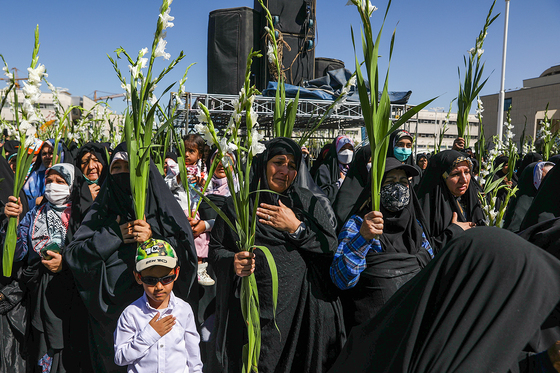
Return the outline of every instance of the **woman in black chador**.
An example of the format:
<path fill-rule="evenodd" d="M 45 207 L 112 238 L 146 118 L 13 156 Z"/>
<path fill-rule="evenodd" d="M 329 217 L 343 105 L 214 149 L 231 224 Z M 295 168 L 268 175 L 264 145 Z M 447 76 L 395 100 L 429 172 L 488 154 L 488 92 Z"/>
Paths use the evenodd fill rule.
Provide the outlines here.
<path fill-rule="evenodd" d="M 242 317 L 239 299 L 241 276 L 246 276 L 254 271 L 259 294 L 262 341 L 259 363 L 259 372 L 324 372 L 332 365 L 344 342 L 345 336 L 341 306 L 329 277 L 329 268 L 336 246 L 336 237 L 329 213 L 326 208 L 308 188 L 300 183 L 301 149 L 293 140 L 285 138 L 276 138 L 267 143 L 265 151 L 254 158 L 251 191 L 257 190 L 259 181 L 261 189 L 269 189 L 280 194 L 260 192 L 255 245 L 266 246 L 274 257 L 278 271 L 278 302 L 275 319 L 273 314 L 271 277 L 269 267 L 263 253 L 257 249 L 253 254 L 238 251 L 236 244 L 238 237 L 221 218 L 217 218 L 211 236 L 209 252 L 218 278 L 217 283 L 216 324 L 213 337 L 217 350 L 218 367 L 209 371 L 241 372 L 242 347 L 247 341 L 246 325 Z M 235 219 L 232 200 L 228 199 L 223 210 L 230 219 Z"/>
<path fill-rule="evenodd" d="M 426 266 L 433 256 L 428 232 L 424 229 L 427 225 L 415 194 L 408 179 L 418 175 L 418 170 L 389 156 L 386 161 L 385 170 L 381 190 L 381 203 L 379 211 L 373 211 L 371 201 L 371 181 L 362 189 L 358 180 L 349 175 L 344 185 L 350 187 L 347 192 L 351 195 L 343 196 L 343 189 L 339 194 L 339 198 L 350 206 L 337 205 L 338 210 L 348 210 L 351 214 L 338 236 L 339 244 L 330 272 L 332 279 L 339 288 L 345 290 L 341 293 L 347 330 L 354 326 L 372 318 L 395 291 Z M 369 177 L 369 155 L 371 151 L 369 146 L 359 150 L 352 167 L 358 167 L 358 173 Z"/>
<path fill-rule="evenodd" d="M 484 214 L 478 199 L 476 182 L 472 177 L 472 163 L 468 157 L 456 150 L 445 150 L 432 157 L 419 186 L 417 195 L 428 224 L 428 230 L 433 241 L 435 253 L 453 238 L 465 230 L 477 225 L 484 225 Z"/>
<path fill-rule="evenodd" d="M 24 267 L 24 262 L 13 264 L 11 277 L 5 277 L 0 270 L 0 372 L 26 373 L 25 352 L 25 335 L 27 324 L 27 315 L 26 288 L 21 278 Z M 13 196 L 14 174 L 8 163 L 4 157 L 0 157 L 0 228 L 4 233 L 7 229 L 9 218 L 18 216 L 21 221 L 28 212 L 28 206 L 26 196 L 22 189 L 20 196 L 21 206 L 6 210 L 6 205 L 10 202 L 15 205 L 16 200 Z M 2 250 L 4 243 L 5 236 L 3 233 L 0 237 L 0 265 L 2 265 Z"/>
<path fill-rule="evenodd" d="M 551 219 L 560 217 L 560 168 L 556 164 L 548 173 L 526 214 L 521 224 L 520 229 L 522 231 L 538 223 Z"/>
<path fill-rule="evenodd" d="M 555 372 L 545 346 L 535 354 L 522 353 L 560 301 L 560 261 L 551 255 L 507 230 L 491 227 L 475 227 L 453 240 L 417 275 L 398 290 L 374 318 L 353 329 L 345 346 L 330 373 L 347 372 L 419 372 L 505 372 L 509 370 L 525 372 Z M 558 351 L 549 355 L 558 358 Z"/>
<path fill-rule="evenodd" d="M 95 372 L 126 372 L 126 367 L 119 367 L 114 364 L 113 335 L 119 317 L 124 308 L 142 295 L 142 287 L 137 284 L 132 274 L 135 262 L 136 246 L 151 237 L 165 240 L 175 247 L 180 261 L 182 270 L 174 289 L 175 294 L 192 305 L 193 309 L 197 309 L 195 294 L 191 291 L 195 278 L 197 261 L 190 224 L 161 177 L 155 166 L 151 163 L 148 185 L 145 219 L 141 220 L 135 216 L 130 188 L 130 180 L 126 144 L 122 143 L 114 150 L 109 167 L 110 172 L 95 201 L 67 249 L 66 260 L 74 275 L 77 287 L 89 314 L 89 333 L 92 361 Z"/>
<path fill-rule="evenodd" d="M 550 162 L 544 162 L 541 161 L 532 163 L 525 167 L 523 172 L 520 177 L 517 185 L 519 189 L 514 196 L 512 196 L 508 204 L 504 219 L 504 228 L 514 232 L 518 232 L 521 224 L 539 189 L 549 171 L 554 167 L 554 163 Z"/>

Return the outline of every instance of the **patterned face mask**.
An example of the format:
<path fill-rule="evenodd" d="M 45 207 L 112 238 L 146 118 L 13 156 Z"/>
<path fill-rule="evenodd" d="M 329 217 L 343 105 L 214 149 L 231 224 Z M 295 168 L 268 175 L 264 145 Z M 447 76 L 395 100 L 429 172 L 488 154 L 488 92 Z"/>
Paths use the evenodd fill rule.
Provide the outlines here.
<path fill-rule="evenodd" d="M 392 212 L 402 211 L 410 202 L 410 191 L 409 187 L 405 186 L 400 183 L 391 183 L 382 187 L 380 195 L 381 199 L 381 203 L 384 208 Z"/>

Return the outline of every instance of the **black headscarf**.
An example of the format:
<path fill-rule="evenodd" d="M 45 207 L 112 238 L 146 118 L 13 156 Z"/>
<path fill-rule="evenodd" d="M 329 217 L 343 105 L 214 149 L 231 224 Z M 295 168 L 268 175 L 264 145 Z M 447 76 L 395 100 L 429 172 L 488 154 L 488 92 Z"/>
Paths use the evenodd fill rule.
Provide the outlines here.
<path fill-rule="evenodd" d="M 477 225 L 484 225 L 484 214 L 479 201 L 477 193 L 476 181 L 472 177 L 467 191 L 461 197 L 461 201 L 465 208 L 460 207 L 458 199 L 449 191 L 445 181 L 444 174 L 449 173 L 456 164 L 469 159 L 463 154 L 454 150 L 445 150 L 432 157 L 421 182 L 417 193 L 421 206 L 429 225 L 428 230 L 433 238 L 436 251 L 442 248 L 453 235 L 464 232 L 459 226 L 451 224 L 453 212 L 457 213 L 459 222 L 473 222 Z"/>
<path fill-rule="evenodd" d="M 560 164 L 560 154 L 556 154 L 558 155 L 551 156 L 548 161 L 555 163 L 556 165 Z"/>
<path fill-rule="evenodd" d="M 74 275 L 79 292 L 88 310 L 91 329 L 93 362 L 97 371 L 117 369 L 113 361 L 113 343 L 112 335 L 119 317 L 124 308 L 142 295 L 142 287 L 136 283 L 132 274 L 135 265 L 136 245 L 123 243 L 119 225 L 116 221 L 118 215 L 122 224 L 136 219 L 130 189 L 130 177 L 128 172 L 114 175 L 109 174 L 98 195 L 67 249 L 65 258 Z M 190 302 L 193 309 L 197 310 L 197 295 L 193 290 L 196 276 L 197 258 L 191 229 L 187 218 L 156 169 L 155 165 L 151 162 L 146 205 L 145 217 L 152 230 L 153 237 L 167 241 L 176 250 L 181 268 L 179 277 L 174 286 L 174 293 L 179 297 Z M 126 144 L 122 143 L 116 148 L 111 159 L 120 151 L 126 152 Z"/>
<path fill-rule="evenodd" d="M 504 228 L 514 232 L 518 231 L 523 220 L 534 198 L 538 192 L 533 182 L 534 170 L 539 162 L 533 162 L 525 167 L 517 185 L 519 189 L 514 196 L 510 198 L 504 218 Z"/>
<path fill-rule="evenodd" d="M 339 189 L 337 182 L 340 177 L 340 172 L 337 148 L 337 139 L 343 135 L 337 136 L 330 145 L 326 154 L 323 150 L 321 154 L 325 154 L 322 160 L 318 158 L 314 163 L 310 172 L 316 185 L 322 190 L 329 200 L 331 204 L 336 200 Z M 325 145 L 323 149 L 327 149 Z M 350 164 L 350 166 L 353 162 L 353 159 Z"/>
<path fill-rule="evenodd" d="M 523 158 L 518 168 L 517 173 L 518 175 L 522 175 L 524 169 L 529 165 L 535 162 L 537 162 L 543 160 L 542 155 L 538 153 L 534 152 L 530 152 L 532 153 L 527 153 Z"/>
<path fill-rule="evenodd" d="M 329 373 L 348 372 L 505 372 L 517 363 L 518 356 L 560 300 L 560 261 L 532 244 L 503 229 L 488 227 L 470 229 L 452 241 L 417 275 L 397 291 L 374 318 L 353 329 L 343 351 Z M 507 348 L 502 344 L 507 340 Z"/>
<path fill-rule="evenodd" d="M 269 266 L 261 250 L 255 250 L 255 278 L 258 284 L 262 342 L 259 368 L 264 371 L 289 372 L 296 366 L 298 371 L 305 372 L 324 371 L 331 365 L 345 338 L 341 307 L 328 273 L 336 245 L 336 236 L 326 208 L 300 178 L 303 166 L 301 149 L 292 139 L 276 138 L 267 143 L 265 151 L 253 158 L 250 191 L 256 191 L 260 181 L 259 189 L 269 189 L 266 176 L 266 163 L 276 155 L 293 155 L 298 173 L 290 186 L 280 195 L 267 192 L 260 192 L 259 202 L 278 206 L 280 201 L 292 210 L 296 216 L 306 227 L 297 238 L 257 221 L 256 228 L 255 245 L 268 247 L 274 258 L 278 272 L 278 303 L 275 321 L 273 321 L 272 292 L 272 283 Z M 209 248 L 209 257 L 217 274 L 216 321 L 213 336 L 217 350 L 218 371 L 229 372 L 240 372 L 242 346 L 245 342 L 246 334 L 240 308 L 238 295 L 240 279 L 233 271 L 233 256 L 238 250 L 235 244 L 239 239 L 219 216 L 212 230 Z M 226 200 L 223 211 L 231 219 L 236 219 L 231 197 Z M 251 193 L 251 207 L 257 194 Z M 280 338 L 275 323 L 283 336 L 291 336 Z"/>
<path fill-rule="evenodd" d="M 17 153 L 17 151 L 19 147 L 20 142 L 16 140 L 7 140 L 3 145 L 4 150 L 6 159 L 11 155 L 15 153 Z"/>
<path fill-rule="evenodd" d="M 370 173 L 367 169 L 367 164 L 371 157 L 371 149 L 369 144 L 356 150 L 353 161 L 348 171 L 345 179 L 340 188 L 337 198 L 333 204 L 333 208 L 337 219 L 337 224 L 339 232 L 348 219 L 359 211 L 362 204 L 370 197 Z M 361 204 L 357 203 L 361 200 Z"/>
<path fill-rule="evenodd" d="M 392 157 L 396 159 L 394 152 L 394 148 L 396 147 L 396 143 L 403 137 L 409 137 L 413 143 L 414 140 L 413 137 L 408 131 L 402 129 L 398 129 L 391 133 L 388 141 L 389 141 L 387 153 L 387 157 Z M 414 176 L 411 183 L 411 187 L 416 189 L 419 183 L 420 183 L 421 177 L 424 171 L 416 164 L 413 153 L 402 163 L 413 166 L 418 169 L 419 173 L 418 175 Z"/>
<path fill-rule="evenodd" d="M 93 198 L 90 191 L 87 180 L 81 171 L 81 159 L 85 154 L 90 153 L 94 154 L 103 167 L 101 174 L 99 176 L 97 183 L 101 188 L 109 172 L 109 170 L 105 145 L 93 142 L 89 142 L 79 149 L 75 161 L 75 167 L 80 170 L 80 172 L 76 174 L 75 185 L 71 198 L 72 202 L 72 211 L 69 224 L 68 234 L 73 238 L 73 235 L 78 229 L 87 212 L 93 203 Z"/>
<path fill-rule="evenodd" d="M 560 167 L 554 166 L 548 173 L 546 177 L 543 181 L 538 191 L 521 224 L 520 230 L 528 229 L 531 226 L 549 219 L 560 217 Z"/>

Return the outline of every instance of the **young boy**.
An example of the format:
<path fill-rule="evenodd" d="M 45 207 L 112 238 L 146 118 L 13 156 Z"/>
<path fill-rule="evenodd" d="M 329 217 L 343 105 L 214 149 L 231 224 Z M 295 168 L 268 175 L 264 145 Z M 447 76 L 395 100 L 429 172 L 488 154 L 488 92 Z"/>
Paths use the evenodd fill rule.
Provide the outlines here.
<path fill-rule="evenodd" d="M 144 295 L 125 309 L 119 319 L 114 335 L 115 363 L 121 366 L 128 365 L 128 372 L 202 372 L 202 363 L 200 358 L 199 339 L 193 313 L 189 304 L 174 296 L 172 289 L 180 269 L 175 251 L 166 241 L 150 239 L 138 247 L 134 275 L 137 282 L 144 287 Z"/>

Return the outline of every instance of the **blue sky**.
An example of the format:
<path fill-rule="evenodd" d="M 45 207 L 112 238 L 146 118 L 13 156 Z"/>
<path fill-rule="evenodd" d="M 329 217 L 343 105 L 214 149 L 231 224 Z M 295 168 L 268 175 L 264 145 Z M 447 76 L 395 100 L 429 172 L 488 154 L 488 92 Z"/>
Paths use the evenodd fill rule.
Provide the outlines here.
<path fill-rule="evenodd" d="M 74 95 L 93 95 L 94 90 L 112 93 L 121 93 L 120 83 L 106 55 L 114 55 L 114 50 L 121 45 L 134 56 L 142 47 L 150 47 L 160 4 L 159 0 L 114 0 L 80 1 L 58 0 L 54 1 L 22 0 L 15 2 L 1 1 L 3 35 L 0 39 L 0 54 L 4 55 L 10 67 L 18 67 L 24 73 L 30 62 L 35 24 L 39 24 L 41 46 L 39 62 L 46 65 L 50 80 L 55 86 L 67 88 Z M 472 46 L 484 23 L 487 12 L 491 4 L 491 0 L 393 0 L 386 23 L 381 46 L 380 75 L 385 75 L 391 33 L 396 27 L 396 39 L 389 79 L 389 89 L 393 91 L 412 90 L 410 104 L 416 104 L 436 96 L 441 97 L 429 106 L 448 107 L 450 101 L 457 96 L 459 84 L 457 67 L 463 65 L 463 57 Z M 539 76 L 547 68 L 560 64 L 560 41 L 559 34 L 560 4 L 559 0 L 543 0 L 525 1 L 511 0 L 510 11 L 506 81 L 506 89 L 514 89 L 522 86 L 522 80 Z M 186 56 L 159 87 L 164 87 L 180 79 L 186 67 L 193 62 L 197 63 L 190 71 L 186 86 L 188 92 L 206 93 L 206 59 L 208 14 L 213 10 L 232 7 L 253 6 L 253 0 L 211 0 L 205 1 L 175 0 L 171 6 L 175 26 L 168 30 L 167 49 L 174 59 L 182 49 Z M 329 57 L 343 60 L 349 70 L 354 68 L 354 53 L 351 41 L 350 27 L 357 31 L 361 24 L 355 7 L 345 6 L 347 0 L 317 0 L 317 24 L 316 57 Z M 502 14 L 490 28 L 484 45 L 485 75 L 490 78 L 482 94 L 498 93 L 500 81 L 505 1 L 498 0 L 493 12 Z M 374 31 L 379 28 L 388 0 L 372 1 L 380 9 L 373 14 Z M 125 106 L 120 98 L 110 102 L 111 106 L 120 112 Z M 158 71 L 164 67 L 164 62 L 160 57 L 156 67 Z M 127 64 L 123 61 L 121 68 L 128 74 Z"/>

